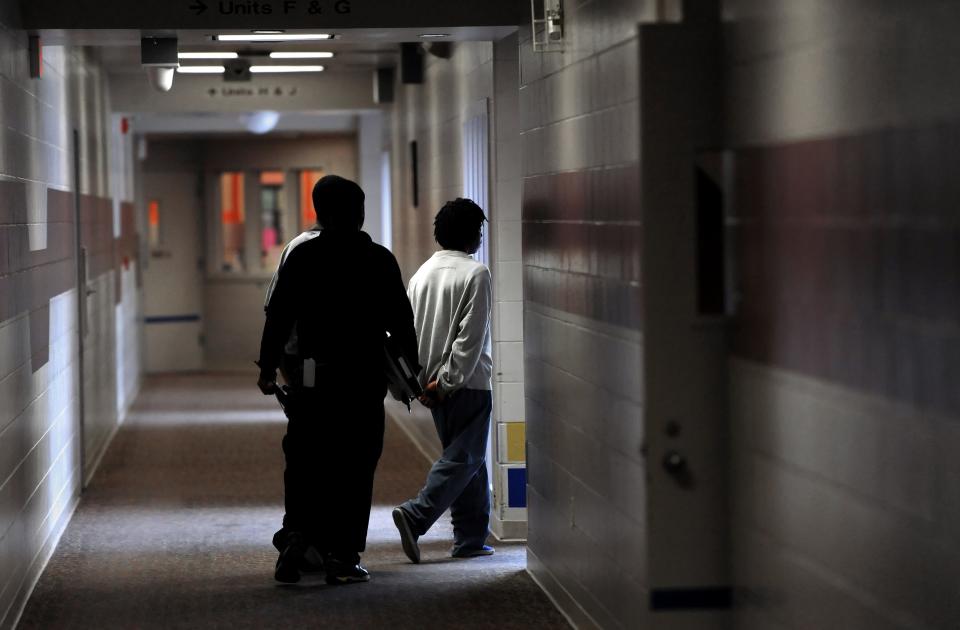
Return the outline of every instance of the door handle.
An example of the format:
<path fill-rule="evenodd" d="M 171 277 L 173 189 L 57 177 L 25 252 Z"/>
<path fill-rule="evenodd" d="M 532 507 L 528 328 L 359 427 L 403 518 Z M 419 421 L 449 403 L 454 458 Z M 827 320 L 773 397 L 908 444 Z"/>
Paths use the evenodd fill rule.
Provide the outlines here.
<path fill-rule="evenodd" d="M 680 485 L 685 488 L 692 487 L 693 480 L 686 457 L 678 451 L 671 450 L 666 452 L 662 461 L 662 468 Z"/>
<path fill-rule="evenodd" d="M 96 289 L 91 288 L 87 286 L 85 293 L 88 297 L 96 293 Z"/>
<path fill-rule="evenodd" d="M 683 455 L 676 451 L 671 450 L 665 454 L 662 465 L 667 472 L 672 475 L 676 475 L 687 468 L 687 464 L 686 459 Z"/>

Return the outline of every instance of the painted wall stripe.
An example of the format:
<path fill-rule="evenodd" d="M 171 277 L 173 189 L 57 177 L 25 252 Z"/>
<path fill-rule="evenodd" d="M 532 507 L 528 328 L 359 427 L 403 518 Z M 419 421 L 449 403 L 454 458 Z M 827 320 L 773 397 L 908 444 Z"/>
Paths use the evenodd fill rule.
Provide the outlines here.
<path fill-rule="evenodd" d="M 525 467 L 507 468 L 507 477 L 508 489 L 507 506 L 511 508 L 523 508 L 527 507 L 526 489 L 527 481 L 527 472 Z"/>
<path fill-rule="evenodd" d="M 507 455 L 509 461 L 516 461 L 520 462 L 525 461 L 525 443 L 526 439 L 525 432 L 525 423 L 512 422 L 506 424 L 507 442 Z"/>
<path fill-rule="evenodd" d="M 498 423 L 498 459 L 499 463 L 524 463 L 526 459 L 525 454 L 526 439 L 525 430 L 525 422 L 502 422 Z"/>

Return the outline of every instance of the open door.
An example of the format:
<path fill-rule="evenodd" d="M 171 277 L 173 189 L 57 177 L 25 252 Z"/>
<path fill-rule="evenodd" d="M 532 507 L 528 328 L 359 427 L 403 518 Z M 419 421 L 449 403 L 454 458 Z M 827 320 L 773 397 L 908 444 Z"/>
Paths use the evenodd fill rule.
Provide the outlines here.
<path fill-rule="evenodd" d="M 710 24 L 660 24 L 639 26 L 641 188 L 643 216 L 644 354 L 645 427 L 649 490 L 647 495 L 650 605 L 657 629 L 711 630 L 724 627 L 731 603 L 727 522 L 726 327 L 723 305 L 723 252 L 717 245 L 723 229 L 719 195 L 696 159 L 720 143 L 719 97 L 719 28 Z"/>

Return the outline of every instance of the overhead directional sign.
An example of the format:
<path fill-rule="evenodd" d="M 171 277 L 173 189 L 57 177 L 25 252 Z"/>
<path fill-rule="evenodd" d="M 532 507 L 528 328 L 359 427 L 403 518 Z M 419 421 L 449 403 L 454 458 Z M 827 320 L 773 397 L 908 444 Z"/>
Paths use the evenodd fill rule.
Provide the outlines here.
<path fill-rule="evenodd" d="M 337 112 L 375 109 L 369 72 L 341 72 L 336 74 L 292 75 L 280 79 L 265 75 L 255 75 L 250 82 L 225 83 L 220 76 L 178 75 L 170 92 L 160 93 L 150 89 L 146 76 L 142 74 L 119 74 L 110 78 L 110 97 L 112 106 L 116 111 L 134 115 L 142 113 L 175 114 L 206 112 L 248 112 L 261 110 L 288 111 Z"/>
<path fill-rule="evenodd" d="M 35 29 L 311 29 L 451 27 L 470 26 L 514 26 L 520 23 L 523 3 L 516 0 L 147 0 L 18 0 L 20 4 L 23 28 Z"/>

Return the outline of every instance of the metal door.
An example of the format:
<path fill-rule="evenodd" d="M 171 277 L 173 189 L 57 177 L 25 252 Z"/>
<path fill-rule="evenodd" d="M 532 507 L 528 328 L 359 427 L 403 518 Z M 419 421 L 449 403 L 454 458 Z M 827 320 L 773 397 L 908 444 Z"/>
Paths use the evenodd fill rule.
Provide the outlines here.
<path fill-rule="evenodd" d="M 202 215 L 197 173 L 187 171 L 145 172 L 143 201 L 147 209 L 148 239 L 148 258 L 144 271 L 144 312 L 146 347 L 146 370 L 151 373 L 199 371 L 203 366 L 202 309 L 202 269 L 200 244 L 202 240 Z"/>
<path fill-rule="evenodd" d="M 698 264 L 705 252 L 698 238 L 697 153 L 719 146 L 721 127 L 717 118 L 719 29 L 710 24 L 641 25 L 639 32 L 641 205 L 643 210 L 644 376 L 647 469 L 649 481 L 647 496 L 650 604 L 656 629 L 715 629 L 725 627 L 731 599 L 727 526 L 727 464 L 725 382 L 725 319 L 703 299 L 714 294 L 702 291 L 702 283 L 718 274 L 704 275 Z"/>

